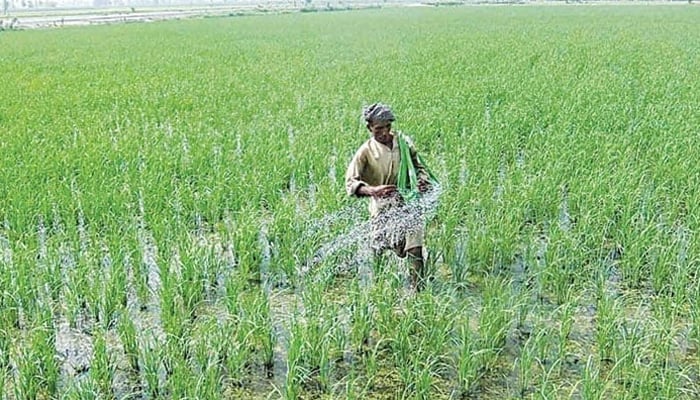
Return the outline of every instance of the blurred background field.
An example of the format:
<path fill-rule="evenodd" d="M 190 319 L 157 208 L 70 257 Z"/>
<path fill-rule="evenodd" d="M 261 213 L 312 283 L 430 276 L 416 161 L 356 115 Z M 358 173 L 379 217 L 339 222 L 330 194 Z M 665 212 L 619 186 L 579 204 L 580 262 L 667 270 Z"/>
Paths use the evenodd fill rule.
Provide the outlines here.
<path fill-rule="evenodd" d="M 486 398 L 696 398 L 700 395 L 698 245 L 699 165 L 695 155 L 700 119 L 696 71 L 700 70 L 700 8 L 679 6 L 426 7 L 244 16 L 41 30 L 0 32 L 0 351 L 1 398 Z M 355 248 L 339 249 L 305 274 L 298 273 L 314 252 L 367 217 L 364 202 L 345 197 L 344 168 L 367 134 L 359 118 L 362 106 L 375 101 L 390 103 L 398 117 L 396 128 L 409 134 L 443 185 L 439 209 L 426 230 L 433 282 L 419 295 L 405 292 L 406 265 L 390 257 L 368 266 L 358 265 Z"/>

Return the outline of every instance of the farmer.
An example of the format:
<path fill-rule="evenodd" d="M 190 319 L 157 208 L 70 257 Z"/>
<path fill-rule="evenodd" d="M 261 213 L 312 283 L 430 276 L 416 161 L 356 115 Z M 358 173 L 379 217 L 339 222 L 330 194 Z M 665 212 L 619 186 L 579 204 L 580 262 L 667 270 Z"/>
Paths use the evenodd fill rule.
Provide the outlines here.
<path fill-rule="evenodd" d="M 404 203 L 396 185 L 400 161 L 400 153 L 398 139 L 401 134 L 391 129 L 395 117 L 391 109 L 382 103 L 375 103 L 363 109 L 363 118 L 372 136 L 357 150 L 346 171 L 346 189 L 348 194 L 360 197 L 369 197 L 369 210 L 371 215 L 372 235 L 371 248 L 377 256 L 390 248 L 401 258 L 408 257 L 411 261 L 411 286 L 418 291 L 424 286 L 423 222 L 416 220 L 411 221 L 399 220 L 402 214 L 410 219 L 420 219 L 410 213 L 406 213 Z M 423 193 L 430 189 L 429 176 L 425 168 L 419 161 L 414 148 L 409 144 L 411 157 L 417 173 L 419 192 Z"/>

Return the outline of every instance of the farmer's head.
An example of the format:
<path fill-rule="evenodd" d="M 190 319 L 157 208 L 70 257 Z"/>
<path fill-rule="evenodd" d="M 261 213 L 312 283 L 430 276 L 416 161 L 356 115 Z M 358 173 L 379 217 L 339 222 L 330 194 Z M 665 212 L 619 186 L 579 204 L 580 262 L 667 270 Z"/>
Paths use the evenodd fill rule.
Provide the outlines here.
<path fill-rule="evenodd" d="M 391 140 L 391 124 L 395 119 L 394 115 L 390 107 L 381 103 L 375 103 L 364 108 L 363 113 L 363 117 L 366 122 L 368 130 L 371 132 L 375 139 L 382 143 L 385 143 Z"/>

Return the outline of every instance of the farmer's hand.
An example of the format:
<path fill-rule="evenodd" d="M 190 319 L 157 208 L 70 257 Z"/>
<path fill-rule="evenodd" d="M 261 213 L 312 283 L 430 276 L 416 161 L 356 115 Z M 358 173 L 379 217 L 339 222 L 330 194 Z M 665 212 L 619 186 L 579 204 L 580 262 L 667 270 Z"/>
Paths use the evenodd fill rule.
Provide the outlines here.
<path fill-rule="evenodd" d="M 370 189 L 370 196 L 377 198 L 385 199 L 394 197 L 398 197 L 399 195 L 396 185 L 381 185 L 379 186 L 375 186 Z"/>
<path fill-rule="evenodd" d="M 418 190 L 420 193 L 424 193 L 430 190 L 432 186 L 430 182 L 428 180 L 424 179 L 419 179 L 418 184 Z"/>

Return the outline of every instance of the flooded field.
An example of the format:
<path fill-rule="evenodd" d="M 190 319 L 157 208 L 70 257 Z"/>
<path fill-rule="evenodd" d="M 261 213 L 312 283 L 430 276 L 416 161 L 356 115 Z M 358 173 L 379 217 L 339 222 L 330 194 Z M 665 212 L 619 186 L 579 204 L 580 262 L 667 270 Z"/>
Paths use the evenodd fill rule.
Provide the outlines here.
<path fill-rule="evenodd" d="M 297 10 L 293 2 L 271 2 L 263 3 L 242 1 L 231 5 L 186 6 L 138 7 L 104 8 L 21 10 L 0 17 L 0 27 L 10 30 L 60 28 L 77 26 L 160 21 L 196 18 L 227 17 L 250 14 L 258 14 L 288 12 Z"/>
<path fill-rule="evenodd" d="M 0 95 L 0 349 L 0 399 L 181 398 L 231 399 L 601 399 L 692 399 L 700 396 L 700 305 L 698 221 L 700 197 L 694 146 L 700 121 L 696 72 L 700 67 L 700 8 L 679 6 L 433 7 L 244 16 L 0 32 L 0 60 L 4 85 Z M 389 102 L 397 116 L 395 128 L 407 133 L 442 184 L 383 224 L 389 232 L 413 221 L 425 224 L 428 278 L 425 290 L 416 293 L 409 283 L 409 263 L 389 253 L 375 257 L 367 244 L 372 231 L 366 202 L 345 195 L 343 175 L 353 153 L 369 135 L 359 116 L 363 106 L 376 101 Z"/>

